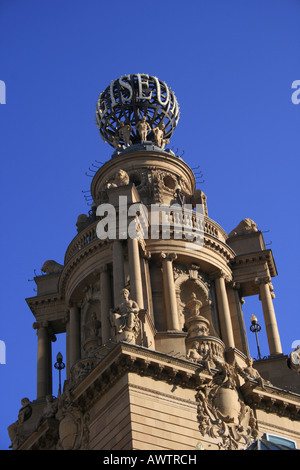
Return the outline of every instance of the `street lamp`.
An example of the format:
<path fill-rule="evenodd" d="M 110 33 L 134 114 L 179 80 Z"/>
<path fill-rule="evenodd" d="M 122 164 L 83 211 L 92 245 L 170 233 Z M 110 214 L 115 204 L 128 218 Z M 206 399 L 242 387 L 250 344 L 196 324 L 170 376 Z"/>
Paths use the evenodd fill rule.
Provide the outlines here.
<path fill-rule="evenodd" d="M 258 335 L 257 333 L 261 330 L 261 326 L 258 323 L 257 317 L 253 314 L 250 319 L 251 323 L 250 330 L 255 333 L 257 346 L 258 352 L 258 356 L 260 360 L 261 358 L 260 348 L 259 346 Z"/>
<path fill-rule="evenodd" d="M 59 395 L 61 395 L 61 370 L 65 368 L 65 365 L 63 361 L 63 357 L 61 353 L 59 352 L 56 357 L 56 361 L 57 361 L 54 365 L 54 366 L 59 372 Z"/>

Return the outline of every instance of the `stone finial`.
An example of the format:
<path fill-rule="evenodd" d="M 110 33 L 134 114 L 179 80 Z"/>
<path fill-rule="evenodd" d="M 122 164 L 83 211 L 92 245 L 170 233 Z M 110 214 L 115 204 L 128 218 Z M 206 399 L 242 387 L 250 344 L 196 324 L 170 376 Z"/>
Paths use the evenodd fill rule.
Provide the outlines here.
<path fill-rule="evenodd" d="M 200 308 L 202 307 L 202 303 L 201 301 L 197 299 L 196 295 L 193 291 L 192 293 L 189 302 L 187 303 L 187 307 L 190 311 L 191 316 L 199 316 L 200 314 Z"/>

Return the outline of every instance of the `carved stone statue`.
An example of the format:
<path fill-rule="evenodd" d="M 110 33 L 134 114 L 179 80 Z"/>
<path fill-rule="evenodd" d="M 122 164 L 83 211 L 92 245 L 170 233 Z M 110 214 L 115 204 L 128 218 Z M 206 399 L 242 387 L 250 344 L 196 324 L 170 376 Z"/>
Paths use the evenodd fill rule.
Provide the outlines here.
<path fill-rule="evenodd" d="M 85 214 L 80 214 L 77 219 L 76 223 L 77 231 L 78 233 L 85 229 L 90 223 L 90 221 L 89 217 Z"/>
<path fill-rule="evenodd" d="M 287 363 L 289 368 L 294 370 L 300 374 L 300 346 L 297 346 L 294 351 L 290 353 Z"/>
<path fill-rule="evenodd" d="M 55 418 L 58 408 L 58 403 L 57 401 L 53 401 L 53 399 L 52 395 L 47 395 L 46 398 L 46 404 L 41 415 L 38 420 L 37 424 L 37 428 L 39 427 L 42 422 L 49 418 Z"/>
<path fill-rule="evenodd" d="M 92 312 L 90 320 L 87 321 L 85 325 L 86 329 L 86 335 L 85 340 L 83 344 L 83 348 L 86 354 L 90 355 L 91 354 L 92 354 L 95 349 L 101 345 L 101 336 L 100 334 L 101 324 L 100 320 L 98 320 L 96 312 Z"/>
<path fill-rule="evenodd" d="M 96 312 L 93 312 L 91 316 L 91 320 L 87 322 L 87 324 L 86 325 L 92 338 L 97 337 L 99 332 L 99 328 L 101 327 L 101 322 L 97 319 L 97 315 Z"/>
<path fill-rule="evenodd" d="M 30 400 L 27 398 L 23 398 L 21 401 L 22 407 L 19 411 L 18 416 L 18 423 L 21 424 L 25 422 L 25 421 L 29 419 L 32 413 L 32 409 Z"/>
<path fill-rule="evenodd" d="M 15 449 L 28 437 L 28 430 L 26 431 L 24 427 L 24 423 L 31 418 L 32 414 L 32 408 L 30 400 L 28 398 L 24 398 L 20 401 L 22 406 L 18 414 L 18 420 L 9 426 L 8 429 L 9 436 L 11 440 L 11 444 L 10 448 Z M 26 428 L 26 423 L 25 426 Z"/>
<path fill-rule="evenodd" d="M 111 324 L 115 337 L 119 339 L 130 340 L 130 342 L 133 342 L 138 334 L 140 329 L 140 321 L 138 315 L 140 310 L 138 304 L 134 301 L 129 299 L 129 292 L 126 288 L 121 291 L 121 296 L 123 300 L 118 306 L 115 310 L 111 309 L 110 314 L 110 318 Z"/>
<path fill-rule="evenodd" d="M 116 149 L 118 149 L 120 146 L 119 139 L 119 135 L 118 137 L 117 135 L 112 138 L 113 147 Z"/>
<path fill-rule="evenodd" d="M 251 357 L 247 357 L 247 365 L 246 367 L 242 369 L 238 366 L 238 373 L 247 381 L 252 379 L 258 381 L 259 385 L 263 388 L 265 387 L 265 384 L 270 384 L 270 382 L 262 378 L 258 371 L 253 366 L 253 360 Z"/>
<path fill-rule="evenodd" d="M 252 219 L 246 218 L 242 220 L 234 230 L 229 233 L 228 237 L 234 236 L 237 235 L 241 235 L 253 232 L 258 232 L 257 225 Z"/>
<path fill-rule="evenodd" d="M 45 273 L 46 274 L 53 274 L 60 273 L 63 269 L 63 265 L 60 264 L 53 260 L 47 260 L 43 265 L 41 269 L 41 271 Z"/>
<path fill-rule="evenodd" d="M 159 126 L 153 129 L 154 137 L 155 142 L 158 147 L 163 147 L 164 145 L 164 133 L 165 125 L 162 123 L 160 123 Z"/>
<path fill-rule="evenodd" d="M 147 140 L 147 135 L 151 128 L 147 122 L 146 121 L 146 116 L 143 116 L 141 120 L 141 121 L 138 122 L 135 127 L 138 132 L 142 142 Z"/>
<path fill-rule="evenodd" d="M 128 124 L 122 121 L 120 122 L 119 135 L 119 136 L 124 142 L 126 146 L 131 146 L 130 135 L 132 129 L 131 125 Z"/>
<path fill-rule="evenodd" d="M 129 177 L 126 171 L 119 169 L 117 173 L 116 173 L 113 181 L 106 184 L 106 189 L 109 189 L 113 187 L 116 187 L 129 184 Z"/>

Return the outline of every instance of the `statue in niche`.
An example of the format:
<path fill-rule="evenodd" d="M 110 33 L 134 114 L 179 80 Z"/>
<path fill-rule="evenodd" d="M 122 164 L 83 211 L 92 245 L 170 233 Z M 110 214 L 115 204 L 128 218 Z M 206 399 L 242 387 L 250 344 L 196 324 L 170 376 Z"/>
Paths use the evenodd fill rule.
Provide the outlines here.
<path fill-rule="evenodd" d="M 91 320 L 90 320 L 86 323 L 86 327 L 88 328 L 90 335 L 89 333 L 89 337 L 94 338 L 98 336 L 100 327 L 101 327 L 101 322 L 97 319 L 97 315 L 94 311 L 91 315 Z"/>
<path fill-rule="evenodd" d="M 150 125 L 146 122 L 146 116 L 143 116 L 141 120 L 141 121 L 138 122 L 135 127 L 139 134 L 142 142 L 147 140 L 147 135 L 148 133 L 151 129 Z"/>
<path fill-rule="evenodd" d="M 124 142 L 126 146 L 131 146 L 130 135 L 132 129 L 131 125 L 128 124 L 122 121 L 120 122 L 119 135 L 119 136 Z"/>
<path fill-rule="evenodd" d="M 107 182 L 106 187 L 106 189 L 110 189 L 111 188 L 129 184 L 129 176 L 125 170 L 119 169 L 115 175 L 113 181 L 111 182 Z"/>
<path fill-rule="evenodd" d="M 114 311 L 113 308 L 110 312 L 110 319 L 112 327 L 116 336 L 121 333 L 125 331 L 133 332 L 137 335 L 139 331 L 140 323 L 138 316 L 140 310 L 137 303 L 134 301 L 129 299 L 129 293 L 128 289 L 123 289 L 121 292 L 122 301 Z"/>

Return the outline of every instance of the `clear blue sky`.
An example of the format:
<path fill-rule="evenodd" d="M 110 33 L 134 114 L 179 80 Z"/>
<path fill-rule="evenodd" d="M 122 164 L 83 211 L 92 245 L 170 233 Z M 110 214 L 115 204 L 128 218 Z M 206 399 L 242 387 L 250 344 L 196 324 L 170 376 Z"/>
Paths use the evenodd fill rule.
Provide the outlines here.
<path fill-rule="evenodd" d="M 62 263 L 67 246 L 75 235 L 77 215 L 89 211 L 81 190 L 88 190 L 91 180 L 85 173 L 93 162 L 109 160 L 112 150 L 99 136 L 94 117 L 95 106 L 99 93 L 114 79 L 129 73 L 144 73 L 157 76 L 168 84 L 176 94 L 181 110 L 179 124 L 170 143 L 192 168 L 200 165 L 205 181 L 200 187 L 207 195 L 209 216 L 229 232 L 245 217 L 252 218 L 265 233 L 266 242 L 273 251 L 279 275 L 273 282 L 276 295 L 274 302 L 284 353 L 290 354 L 292 341 L 300 340 L 298 296 L 299 288 L 299 150 L 300 106 L 291 103 L 292 81 L 300 79 L 300 4 L 298 0 L 167 0 L 106 2 L 99 0 L 80 1 L 0 0 L 0 79 L 6 83 L 6 105 L 0 105 L 0 149 L 1 165 L 0 180 L 2 225 L 0 233 L 1 259 L 1 296 L 0 339 L 6 343 L 6 364 L 0 365 L 0 449 L 7 449 L 10 442 L 5 428 L 16 420 L 22 397 L 36 398 L 36 331 L 31 327 L 34 319 L 24 299 L 35 295 L 33 277 L 48 258 Z M 256 299 L 246 299 L 244 310 L 247 330 L 254 312 L 265 330 L 260 301 Z M 262 354 L 269 354 L 263 330 L 260 335 Z M 251 353 L 256 356 L 254 338 L 250 338 Z M 62 344 L 59 340 L 53 347 L 55 356 Z"/>

